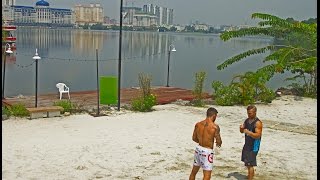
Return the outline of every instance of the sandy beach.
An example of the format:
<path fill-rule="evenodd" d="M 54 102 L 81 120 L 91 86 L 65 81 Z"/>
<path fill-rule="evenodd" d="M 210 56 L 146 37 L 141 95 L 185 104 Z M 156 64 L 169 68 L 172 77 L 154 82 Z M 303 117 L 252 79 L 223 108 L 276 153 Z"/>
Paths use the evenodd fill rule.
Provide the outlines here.
<path fill-rule="evenodd" d="M 2 180 L 52 179 L 57 180 L 85 180 L 94 179 L 121 180 L 125 179 L 162 180 L 184 180 L 188 179 L 192 166 L 194 149 L 196 145 L 191 138 L 195 123 L 205 118 L 205 113 L 208 107 L 199 108 L 174 104 L 154 106 L 155 111 L 146 113 L 126 111 L 112 116 L 95 117 L 85 114 L 30 120 L 23 118 L 11 118 L 2 122 Z M 256 179 L 305 179 L 312 180 L 317 178 L 317 99 L 299 98 L 292 96 L 283 96 L 274 100 L 272 104 L 257 104 L 258 111 L 257 115 L 262 121 L 264 126 L 260 150 L 257 158 Z M 244 179 L 247 171 L 240 159 L 242 147 L 244 143 L 244 135 L 239 132 L 239 126 L 247 116 L 245 106 L 214 106 L 219 112 L 216 122 L 220 125 L 223 143 L 221 148 L 214 148 L 215 153 L 212 179 Z M 202 179 L 202 171 L 199 171 L 197 179 Z"/>

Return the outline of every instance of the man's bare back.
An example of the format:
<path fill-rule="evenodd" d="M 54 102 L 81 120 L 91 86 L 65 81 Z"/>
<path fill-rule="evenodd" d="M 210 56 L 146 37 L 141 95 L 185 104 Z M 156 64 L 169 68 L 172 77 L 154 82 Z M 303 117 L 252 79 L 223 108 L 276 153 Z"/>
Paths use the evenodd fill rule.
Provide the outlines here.
<path fill-rule="evenodd" d="M 216 144 L 219 148 L 221 146 L 222 142 L 220 134 L 220 130 L 219 126 L 210 120 L 209 119 L 205 119 L 205 120 L 198 122 L 195 126 L 193 134 L 193 140 L 198 143 L 199 143 L 200 146 L 207 148 L 213 149 L 213 145 L 215 140 L 216 140 Z"/>
<path fill-rule="evenodd" d="M 206 117 L 206 119 L 197 123 L 196 124 L 194 128 L 192 139 L 194 141 L 199 144 L 195 148 L 193 168 L 189 177 L 189 180 L 195 180 L 197 172 L 199 171 L 200 167 L 203 169 L 203 179 L 206 180 L 210 180 L 213 164 L 213 158 L 214 154 L 213 149 L 214 141 L 216 141 L 216 143 L 217 147 L 221 147 L 222 142 L 220 134 L 220 129 L 218 125 L 215 122 L 218 112 L 215 108 L 211 107 L 207 110 Z"/>

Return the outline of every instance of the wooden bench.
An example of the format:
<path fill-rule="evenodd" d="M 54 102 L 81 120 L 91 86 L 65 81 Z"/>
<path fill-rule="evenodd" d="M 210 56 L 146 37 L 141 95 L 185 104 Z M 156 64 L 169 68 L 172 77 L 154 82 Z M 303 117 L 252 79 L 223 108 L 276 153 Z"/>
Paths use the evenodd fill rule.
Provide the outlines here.
<path fill-rule="evenodd" d="M 30 113 L 30 119 L 40 118 L 47 117 L 51 117 L 60 116 L 60 112 L 63 111 L 63 108 L 59 106 L 50 106 L 48 107 L 40 107 L 30 108 L 26 108 L 29 113 Z"/>

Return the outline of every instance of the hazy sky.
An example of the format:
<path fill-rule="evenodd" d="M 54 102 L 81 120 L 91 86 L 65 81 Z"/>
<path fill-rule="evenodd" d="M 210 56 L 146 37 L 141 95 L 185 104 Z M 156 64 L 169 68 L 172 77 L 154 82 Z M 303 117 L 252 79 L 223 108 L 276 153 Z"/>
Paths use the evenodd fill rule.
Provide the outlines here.
<path fill-rule="evenodd" d="M 192 21 L 198 20 L 198 21 L 212 25 L 235 25 L 246 24 L 255 25 L 256 21 L 251 20 L 251 14 L 257 12 L 272 14 L 283 18 L 292 17 L 297 20 L 305 20 L 312 17 L 313 18 L 317 17 L 317 0 L 123 0 L 124 5 L 131 6 L 141 7 L 145 4 L 152 4 L 166 7 L 174 9 L 174 24 L 188 24 Z M 50 4 L 51 7 L 60 8 L 71 8 L 76 4 L 101 3 L 104 9 L 104 15 L 112 18 L 119 19 L 119 14 L 120 0 L 47 0 Z M 38 0 L 17 0 L 17 5 L 24 5 L 33 6 Z"/>

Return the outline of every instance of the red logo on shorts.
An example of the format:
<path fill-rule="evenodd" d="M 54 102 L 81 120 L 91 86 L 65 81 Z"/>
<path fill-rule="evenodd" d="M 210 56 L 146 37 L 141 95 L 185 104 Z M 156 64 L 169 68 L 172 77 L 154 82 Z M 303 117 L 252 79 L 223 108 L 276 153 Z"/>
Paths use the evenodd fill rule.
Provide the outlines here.
<path fill-rule="evenodd" d="M 209 154 L 208 157 L 208 161 L 211 163 L 213 163 L 213 154 Z"/>

